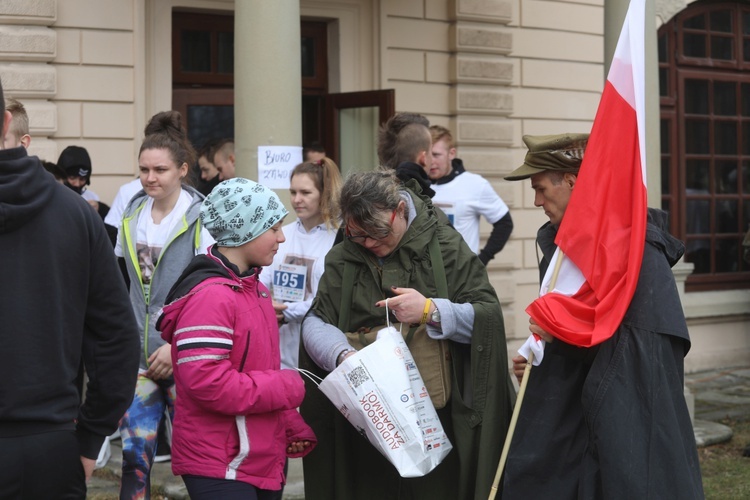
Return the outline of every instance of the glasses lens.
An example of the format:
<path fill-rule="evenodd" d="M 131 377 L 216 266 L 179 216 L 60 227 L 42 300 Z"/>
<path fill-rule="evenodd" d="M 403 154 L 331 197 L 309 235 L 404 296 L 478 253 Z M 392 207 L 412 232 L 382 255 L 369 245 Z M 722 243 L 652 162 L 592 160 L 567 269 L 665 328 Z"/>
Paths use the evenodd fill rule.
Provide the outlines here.
<path fill-rule="evenodd" d="M 349 225 L 345 226 L 345 235 L 347 239 L 356 243 L 363 243 L 366 238 L 374 240 L 381 240 L 389 236 L 391 232 L 394 219 L 397 211 L 395 209 L 392 214 L 387 228 L 380 228 L 376 230 L 372 230 L 358 234 L 352 234 Z"/>
<path fill-rule="evenodd" d="M 356 243 L 362 243 L 368 238 L 372 240 L 379 240 L 387 237 L 390 231 L 369 233 L 369 232 L 358 234 L 352 234 L 347 228 L 345 232 L 346 238 Z"/>

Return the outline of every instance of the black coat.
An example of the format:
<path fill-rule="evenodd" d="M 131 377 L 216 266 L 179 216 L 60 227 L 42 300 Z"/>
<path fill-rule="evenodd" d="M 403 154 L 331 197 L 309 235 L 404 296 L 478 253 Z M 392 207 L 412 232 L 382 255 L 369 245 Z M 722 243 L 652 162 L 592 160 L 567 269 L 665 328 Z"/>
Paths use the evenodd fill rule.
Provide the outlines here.
<path fill-rule="evenodd" d="M 620 326 L 611 339 L 591 348 L 579 348 L 557 340 L 546 345 L 543 362 L 532 370 L 507 462 L 503 486 L 503 498 L 608 499 L 663 498 L 695 499 L 704 497 L 694 435 L 683 393 L 683 358 L 690 346 L 686 323 L 671 268 L 684 252 L 683 244 L 666 233 L 666 213 L 650 209 L 643 260 L 636 292 Z M 538 242 L 544 254 L 540 268 L 543 274 L 555 249 L 554 240 L 556 230 L 549 224 L 539 229 Z"/>

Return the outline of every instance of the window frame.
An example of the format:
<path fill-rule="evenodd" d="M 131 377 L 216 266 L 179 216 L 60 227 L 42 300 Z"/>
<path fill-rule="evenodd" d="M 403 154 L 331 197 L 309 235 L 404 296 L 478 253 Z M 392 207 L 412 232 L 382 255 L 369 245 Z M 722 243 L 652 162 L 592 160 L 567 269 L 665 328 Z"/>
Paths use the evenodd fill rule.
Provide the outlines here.
<path fill-rule="evenodd" d="M 203 13 L 174 10 L 172 14 L 172 73 L 173 87 L 189 87 L 193 88 L 205 86 L 210 87 L 233 87 L 234 81 L 234 72 L 228 73 L 218 73 L 219 33 L 230 33 L 234 38 L 234 14 Z M 210 33 L 210 72 L 193 72 L 183 71 L 181 65 L 182 43 L 182 33 L 189 30 L 202 31 Z"/>
<path fill-rule="evenodd" d="M 686 292 L 750 288 L 750 266 L 741 261 L 742 243 L 746 207 L 750 202 L 750 194 L 743 189 L 740 179 L 746 184 L 748 172 L 742 172 L 743 163 L 750 163 L 750 152 L 743 151 L 743 123 L 750 127 L 750 116 L 742 115 L 742 84 L 750 85 L 750 61 L 745 62 L 744 42 L 750 35 L 742 32 L 743 13 L 750 17 L 750 4 L 722 3 L 703 3 L 690 5 L 659 29 L 658 37 L 666 43 L 666 58 L 660 54 L 659 67 L 667 75 L 666 95 L 660 95 L 661 121 L 669 123 L 670 129 L 666 134 L 669 150 L 662 153 L 662 176 L 666 167 L 669 171 L 669 185 L 661 194 L 662 206 L 670 205 L 670 232 L 684 242 L 688 242 L 688 200 L 701 198 L 687 193 L 687 159 L 706 159 L 709 163 L 709 222 L 710 234 L 710 243 L 709 272 L 689 275 L 686 284 Z M 710 42 L 706 42 L 707 58 L 697 58 L 684 55 L 683 34 L 702 31 L 684 27 L 685 21 L 697 15 L 705 15 L 706 25 L 703 31 L 710 39 L 710 12 L 728 10 L 732 11 L 733 61 L 717 60 L 710 58 Z M 706 97 L 708 109 L 705 115 L 699 114 L 709 123 L 708 153 L 704 155 L 688 153 L 686 141 L 686 119 L 691 116 L 686 112 L 685 81 L 689 79 L 708 81 L 709 93 Z M 735 115 L 719 115 L 713 105 L 715 82 L 732 82 L 739 86 Z M 715 124 L 724 120 L 737 122 L 737 149 L 735 154 L 718 154 L 715 149 Z M 735 193 L 718 193 L 715 186 L 717 164 L 727 160 L 737 161 L 738 179 Z M 737 258 L 739 263 L 738 270 L 730 272 L 717 272 L 717 242 L 727 239 L 738 242 Z M 738 232 L 717 232 L 716 209 L 722 200 L 737 201 Z"/>

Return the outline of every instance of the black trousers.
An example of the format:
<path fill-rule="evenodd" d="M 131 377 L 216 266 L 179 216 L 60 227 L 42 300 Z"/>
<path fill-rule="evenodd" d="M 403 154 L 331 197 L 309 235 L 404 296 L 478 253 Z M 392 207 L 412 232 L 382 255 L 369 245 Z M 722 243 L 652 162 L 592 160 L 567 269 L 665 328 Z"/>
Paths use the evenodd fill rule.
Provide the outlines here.
<path fill-rule="evenodd" d="M 262 490 L 250 484 L 239 481 L 188 475 L 183 475 L 182 477 L 192 500 L 280 500 L 282 496 L 282 491 Z"/>
<path fill-rule="evenodd" d="M 85 499 L 86 493 L 85 474 L 80 460 L 79 447 L 75 432 L 71 431 L 56 431 L 17 437 L 0 437 L 0 498 L 4 500 L 35 500 L 58 499 L 62 500 Z"/>

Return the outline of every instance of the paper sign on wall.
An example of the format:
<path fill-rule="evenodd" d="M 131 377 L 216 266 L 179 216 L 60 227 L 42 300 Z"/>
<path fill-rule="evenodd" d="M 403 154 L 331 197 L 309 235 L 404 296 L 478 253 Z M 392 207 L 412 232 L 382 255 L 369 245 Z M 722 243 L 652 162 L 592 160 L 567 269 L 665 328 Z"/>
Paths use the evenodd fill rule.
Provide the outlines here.
<path fill-rule="evenodd" d="M 296 146 L 258 146 L 258 173 L 259 177 L 258 182 L 269 188 L 276 189 L 288 189 L 290 186 L 290 173 L 296 165 L 302 162 L 302 147 Z"/>

